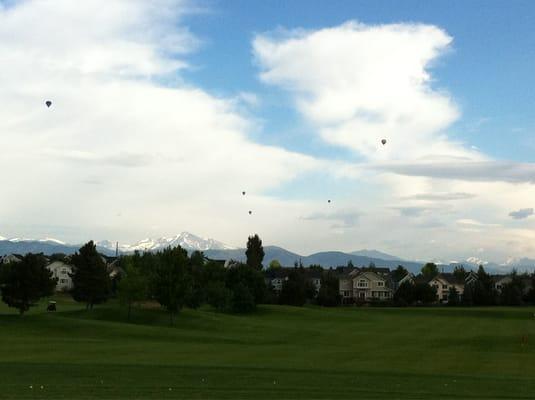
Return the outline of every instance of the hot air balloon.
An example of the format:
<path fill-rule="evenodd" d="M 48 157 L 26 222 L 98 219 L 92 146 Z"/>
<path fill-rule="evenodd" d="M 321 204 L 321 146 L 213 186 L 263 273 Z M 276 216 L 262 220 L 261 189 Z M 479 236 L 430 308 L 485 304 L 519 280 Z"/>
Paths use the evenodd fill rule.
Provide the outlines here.
<path fill-rule="evenodd" d="M 248 213 L 249 213 L 250 216 L 252 213 L 251 209 Z"/>
<path fill-rule="evenodd" d="M 387 142 L 387 140 L 386 139 L 382 139 L 381 142 L 384 146 Z"/>
<path fill-rule="evenodd" d="M 245 195 L 247 193 L 244 191 L 242 191 L 242 195 Z"/>
<path fill-rule="evenodd" d="M 53 103 L 49 100 L 45 101 L 45 105 L 47 106 L 48 109 L 52 104 Z"/>
<path fill-rule="evenodd" d="M 331 203 L 331 200 L 329 198 L 328 203 Z"/>

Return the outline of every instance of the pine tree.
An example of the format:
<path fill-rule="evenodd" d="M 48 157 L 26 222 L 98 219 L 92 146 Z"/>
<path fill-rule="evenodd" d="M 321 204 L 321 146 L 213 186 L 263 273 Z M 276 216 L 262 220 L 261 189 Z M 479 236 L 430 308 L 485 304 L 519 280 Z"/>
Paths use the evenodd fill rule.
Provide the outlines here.
<path fill-rule="evenodd" d="M 262 270 L 263 266 L 262 267 L 262 262 L 265 254 L 263 249 L 262 242 L 258 235 L 256 234 L 248 238 L 246 254 L 247 259 L 246 264 L 251 267 L 258 270 Z"/>
<path fill-rule="evenodd" d="M 74 267 L 74 271 L 71 276 L 73 283 L 72 295 L 74 300 L 78 302 L 86 302 L 86 309 L 92 309 L 95 304 L 99 304 L 105 302 L 110 295 L 111 285 L 105 262 L 97 251 L 94 242 L 90 241 L 82 247 L 79 250 L 72 258 L 72 263 Z"/>
<path fill-rule="evenodd" d="M 21 261 L 8 263 L 2 265 L 0 271 L 0 286 L 2 294 L 2 301 L 6 303 L 9 307 L 17 308 L 21 315 L 37 303 L 40 298 L 51 295 L 54 291 L 57 281 L 56 279 L 52 278 L 52 272 L 46 268 L 46 258 L 41 254 L 33 254 L 29 253 L 23 257 Z"/>

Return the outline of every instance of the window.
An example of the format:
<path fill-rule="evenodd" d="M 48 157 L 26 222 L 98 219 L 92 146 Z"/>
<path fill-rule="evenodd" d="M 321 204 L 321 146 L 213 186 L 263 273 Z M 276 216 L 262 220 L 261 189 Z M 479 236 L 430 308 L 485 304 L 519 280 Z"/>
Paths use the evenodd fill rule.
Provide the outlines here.
<path fill-rule="evenodd" d="M 368 282 L 365 280 L 364 279 L 360 279 L 358 282 L 358 287 L 368 287 Z"/>
<path fill-rule="evenodd" d="M 377 284 L 377 286 L 382 287 L 384 287 L 384 282 L 382 281 L 378 281 Z"/>
<path fill-rule="evenodd" d="M 60 283 L 64 284 L 67 283 L 67 279 L 60 279 Z"/>
<path fill-rule="evenodd" d="M 442 287 L 444 289 L 448 289 L 448 285 L 447 284 L 443 284 Z"/>

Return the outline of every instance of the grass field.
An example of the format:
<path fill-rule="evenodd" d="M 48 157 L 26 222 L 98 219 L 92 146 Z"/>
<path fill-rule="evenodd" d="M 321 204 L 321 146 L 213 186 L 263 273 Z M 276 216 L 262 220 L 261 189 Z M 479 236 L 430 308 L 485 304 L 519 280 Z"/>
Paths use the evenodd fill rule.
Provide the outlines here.
<path fill-rule="evenodd" d="M 177 318 L 174 327 L 169 327 L 167 315 L 159 310 L 134 310 L 132 323 L 126 323 L 126 311 L 112 302 L 88 312 L 68 299 L 60 299 L 57 313 L 46 314 L 42 305 L 22 317 L 0 305 L 0 399 L 114 399 L 118 398 L 193 399 L 223 398 L 228 399 L 427 399 L 456 398 L 535 399 L 535 321 L 533 308 L 493 308 L 473 309 L 425 308 L 414 309 L 350 308 L 329 309 L 262 306 L 255 315 L 241 316 L 219 314 L 208 309 L 183 311 Z M 523 335 L 528 335 L 528 344 L 522 344 Z"/>

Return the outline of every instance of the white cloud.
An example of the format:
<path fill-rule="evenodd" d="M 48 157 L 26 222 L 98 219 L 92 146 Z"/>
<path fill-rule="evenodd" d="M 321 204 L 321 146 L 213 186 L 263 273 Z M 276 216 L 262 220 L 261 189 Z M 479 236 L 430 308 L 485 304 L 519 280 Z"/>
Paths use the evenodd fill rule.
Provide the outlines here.
<path fill-rule="evenodd" d="M 262 193 L 309 171 L 321 168 L 322 163 L 310 157 L 276 147 L 254 143 L 248 135 L 252 123 L 241 113 L 235 99 L 217 97 L 181 81 L 177 72 L 188 65 L 183 56 L 198 47 L 198 41 L 181 22 L 193 6 L 187 1 L 97 0 L 78 2 L 67 0 L 21 2 L 0 10 L 0 111 L 0 146 L 2 153 L 3 186 L 11 188 L 0 200 L 1 231 L 9 235 L 53 235 L 71 241 L 93 238 L 132 240 L 149 235 L 148 226 L 157 227 L 156 236 L 187 230 L 239 244 L 252 230 L 246 211 L 271 200 L 262 198 Z M 244 187 L 251 195 L 244 199 L 239 195 Z M 51 108 L 43 106 L 46 99 L 54 101 Z M 281 215 L 286 215 L 291 206 L 285 205 Z M 175 83 L 164 86 L 159 82 L 171 80 Z M 249 95 L 242 98 L 252 103 L 254 96 Z"/>
<path fill-rule="evenodd" d="M 526 232 L 512 231 L 503 217 L 504 210 L 513 208 L 535 195 L 535 164 L 493 160 L 474 147 L 451 139 L 447 131 L 460 117 L 460 111 L 452 96 L 433 79 L 432 70 L 441 56 L 451 49 L 453 38 L 439 27 L 419 24 L 368 25 L 349 21 L 343 25 L 311 31 L 303 30 L 280 31 L 257 35 L 254 41 L 254 54 L 260 69 L 260 79 L 267 84 L 279 86 L 291 95 L 298 110 L 314 128 L 309 131 L 329 144 L 352 150 L 358 163 L 343 170 L 366 185 L 366 189 L 375 191 L 375 196 L 359 192 L 353 200 L 367 215 L 359 219 L 359 229 L 378 242 L 382 240 L 390 245 L 389 251 L 411 252 L 422 256 L 458 257 L 484 245 L 491 250 L 485 256 L 503 257 L 511 248 L 503 245 L 503 237 L 514 237 L 517 249 L 530 240 Z M 426 248 L 418 244 L 423 231 L 441 227 L 441 232 L 426 233 L 438 248 Z M 389 226 L 388 230 L 376 231 L 374 224 Z M 379 141 L 384 138 L 388 141 L 384 147 Z M 439 206 L 447 200 L 449 208 Z M 361 241 L 364 234 L 355 233 Z"/>
<path fill-rule="evenodd" d="M 400 160 L 418 157 L 462 156 L 479 159 L 481 155 L 447 139 L 441 132 L 459 117 L 459 111 L 449 95 L 442 91 L 433 89 L 429 69 L 433 62 L 451 46 L 452 38 L 442 30 L 434 26 L 410 24 L 381 25 L 373 26 L 349 22 L 340 26 L 312 31 L 291 31 L 276 35 L 258 35 L 254 42 L 255 55 L 262 69 L 261 78 L 264 82 L 280 86 L 294 93 L 298 109 L 317 126 L 320 136 L 330 143 L 350 148 L 369 160 Z M 388 142 L 385 147 L 379 143 L 384 137 Z"/>

